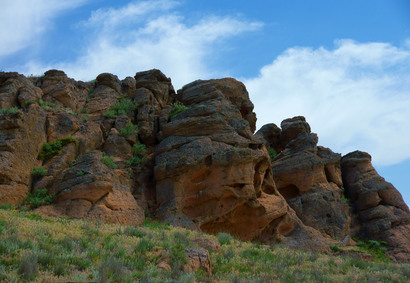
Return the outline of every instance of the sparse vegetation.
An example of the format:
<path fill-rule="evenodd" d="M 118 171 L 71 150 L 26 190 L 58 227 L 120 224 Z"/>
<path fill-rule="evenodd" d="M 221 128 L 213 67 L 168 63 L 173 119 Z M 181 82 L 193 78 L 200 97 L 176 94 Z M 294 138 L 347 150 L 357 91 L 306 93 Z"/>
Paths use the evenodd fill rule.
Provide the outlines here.
<path fill-rule="evenodd" d="M 114 162 L 113 158 L 105 155 L 105 153 L 103 153 L 102 163 L 106 165 L 107 166 L 112 169 L 116 169 L 118 167 L 116 163 Z"/>
<path fill-rule="evenodd" d="M 387 250 L 387 243 L 384 241 L 368 240 L 364 240 L 366 241 L 358 241 L 357 244 L 359 248 L 359 251 L 363 251 L 368 253 L 372 255 L 374 259 L 381 261 L 389 261 L 389 260 L 385 253 Z"/>
<path fill-rule="evenodd" d="M 41 108 L 47 111 L 52 111 L 52 109 L 55 105 L 55 103 L 47 102 L 46 102 L 41 99 L 37 99 L 33 101 L 30 101 L 26 102 L 26 106 L 28 106 L 32 104 L 33 103 L 38 103 Z"/>
<path fill-rule="evenodd" d="M 93 96 L 94 88 L 94 86 L 93 86 L 89 88 L 86 99 L 86 102 L 89 102 Z"/>
<path fill-rule="evenodd" d="M 277 152 L 275 151 L 276 150 L 270 147 L 268 147 L 267 150 L 271 160 L 272 160 L 277 156 Z"/>
<path fill-rule="evenodd" d="M 122 98 L 116 103 L 111 106 L 104 114 L 105 117 L 110 118 L 114 118 L 118 116 L 119 115 L 129 114 L 133 113 L 134 110 L 136 110 L 138 105 L 133 100 L 125 98 Z"/>
<path fill-rule="evenodd" d="M 353 258 L 312 253 L 282 247 L 278 245 L 269 246 L 238 241 L 232 238 L 229 243 L 222 244 L 222 252 L 211 252 L 212 276 L 208 277 L 201 269 L 194 273 L 185 273 L 182 268 L 187 259 L 185 248 L 192 244 L 191 240 L 198 237 L 204 237 L 217 241 L 219 237 L 202 234 L 198 232 L 170 226 L 147 219 L 141 227 L 122 226 L 82 220 L 71 220 L 63 218 L 44 218 L 36 214 L 19 212 L 19 210 L 0 210 L 0 281 L 9 282 L 29 281 L 48 282 L 135 282 L 139 281 L 144 282 L 272 282 L 407 282 L 410 274 L 408 264 L 396 264 L 388 262 L 367 262 Z M 166 251 L 169 255 L 170 271 L 158 268 L 161 251 Z"/>
<path fill-rule="evenodd" d="M 173 108 L 172 109 L 168 117 L 169 118 L 170 118 L 188 109 L 189 108 L 180 102 L 178 101 L 176 102 L 171 104 Z"/>
<path fill-rule="evenodd" d="M 121 129 L 120 131 L 121 135 L 127 138 L 136 135 L 138 131 L 138 125 L 135 125 L 130 122 L 128 122 L 126 126 L 122 128 Z"/>
<path fill-rule="evenodd" d="M 37 177 L 41 177 L 46 175 L 47 173 L 47 169 L 46 169 L 42 166 L 37 167 L 33 168 L 32 173 L 33 176 Z"/>
<path fill-rule="evenodd" d="M 41 190 L 37 190 L 32 193 L 30 193 L 24 203 L 29 205 L 32 208 L 36 208 L 43 205 L 47 204 L 51 204 L 52 198 L 53 200 L 53 195 L 48 194 L 48 191 L 45 189 L 39 189 Z"/>
<path fill-rule="evenodd" d="M 346 195 L 342 195 L 341 198 L 342 201 L 349 205 L 350 205 L 350 200 L 349 199 L 344 196 Z"/>
<path fill-rule="evenodd" d="M 44 143 L 42 149 L 39 154 L 38 157 L 39 160 L 43 160 L 45 161 L 50 159 L 56 155 L 61 153 L 61 151 L 63 147 L 71 143 L 76 143 L 74 144 L 78 145 L 78 141 L 76 139 L 71 137 L 67 137 L 50 143 Z"/>
<path fill-rule="evenodd" d="M 228 233 L 224 233 L 220 232 L 217 236 L 218 240 L 221 245 L 229 245 L 233 239 L 233 237 L 229 234 Z"/>
<path fill-rule="evenodd" d="M 16 106 L 14 107 L 13 107 L 5 109 L 0 109 L 0 115 L 11 114 L 17 113 L 16 112 L 20 109 Z"/>
<path fill-rule="evenodd" d="M 138 142 L 134 144 L 133 149 L 133 156 L 127 161 L 126 166 L 126 167 L 131 168 L 136 168 L 137 166 L 145 161 L 145 156 L 143 156 L 146 152 L 146 146 L 138 141 Z"/>

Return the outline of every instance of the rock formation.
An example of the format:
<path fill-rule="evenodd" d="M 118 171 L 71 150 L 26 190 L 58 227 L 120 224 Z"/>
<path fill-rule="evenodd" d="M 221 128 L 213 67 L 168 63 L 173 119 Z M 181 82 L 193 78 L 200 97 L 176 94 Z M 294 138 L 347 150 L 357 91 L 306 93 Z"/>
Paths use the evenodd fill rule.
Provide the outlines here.
<path fill-rule="evenodd" d="M 367 238 L 386 242 L 390 248 L 390 254 L 399 261 L 409 261 L 410 249 L 410 216 L 409 209 L 404 202 L 400 193 L 389 183 L 384 180 L 376 171 L 371 164 L 371 156 L 365 152 L 355 151 L 344 156 L 341 161 L 343 178 L 346 194 L 351 201 L 355 210 L 355 216 L 357 221 L 353 231 L 355 235 Z"/>
<path fill-rule="evenodd" d="M 243 240 L 256 240 L 267 243 L 281 242 L 285 245 L 326 252 L 331 244 L 345 243 L 351 237 L 387 241 L 390 255 L 396 260 L 410 263 L 410 214 L 398 191 L 375 172 L 366 153 L 355 152 L 342 157 L 329 149 L 317 145 L 318 139 L 302 116 L 284 120 L 279 127 L 273 124 L 264 125 L 255 135 L 256 117 L 245 86 L 232 78 L 191 82 L 176 93 L 169 78 L 155 68 L 121 80 L 109 73 L 100 74 L 93 82 L 82 82 L 68 78 L 63 71 L 48 70 L 42 78 L 28 78 L 16 73 L 0 73 L 0 203 L 21 204 L 30 192 L 45 190 L 54 197 L 52 204 L 40 207 L 35 211 L 47 215 L 98 220 L 139 226 L 147 215 L 172 224 L 211 233 L 226 232 Z M 191 258 L 200 259 L 205 256 L 195 251 Z M 44 172 L 39 175 L 31 173 L 41 166 Z M 277 156 L 269 155 L 274 150 Z"/>

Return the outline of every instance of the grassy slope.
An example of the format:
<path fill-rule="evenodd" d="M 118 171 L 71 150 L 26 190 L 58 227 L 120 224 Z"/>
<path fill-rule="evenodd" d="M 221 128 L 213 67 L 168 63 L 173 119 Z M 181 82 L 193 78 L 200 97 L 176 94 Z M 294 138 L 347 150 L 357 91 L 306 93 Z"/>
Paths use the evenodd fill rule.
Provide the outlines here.
<path fill-rule="evenodd" d="M 361 260 L 345 257 L 309 253 L 297 250 L 292 250 L 276 245 L 271 247 L 234 240 L 227 234 L 221 234 L 218 240 L 223 243 L 221 253 L 212 252 L 211 256 L 213 276 L 209 279 L 202 270 L 192 274 L 183 273 L 179 267 L 183 265 L 184 255 L 182 247 L 191 246 L 190 239 L 201 237 L 218 241 L 217 237 L 153 222 L 146 221 L 143 227 L 131 227 L 78 220 L 44 218 L 34 213 L 0 209 L 0 281 L 20 281 L 24 280 L 53 282 L 72 281 L 82 282 L 93 281 L 133 282 L 137 281 L 160 282 L 172 281 L 193 282 L 202 281 L 269 282 L 273 281 L 290 282 L 314 281 L 327 282 L 408 282 L 410 277 L 410 266 L 379 262 L 365 262 Z M 172 271 L 159 270 L 156 266 L 159 261 L 158 250 L 170 249 Z"/>

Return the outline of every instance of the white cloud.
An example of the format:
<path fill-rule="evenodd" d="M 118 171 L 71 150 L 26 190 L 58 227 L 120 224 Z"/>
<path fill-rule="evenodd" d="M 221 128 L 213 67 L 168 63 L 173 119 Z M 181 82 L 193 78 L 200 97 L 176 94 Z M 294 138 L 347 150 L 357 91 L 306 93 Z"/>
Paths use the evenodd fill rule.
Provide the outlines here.
<path fill-rule="evenodd" d="M 100 10 L 95 11 L 83 26 L 93 30 L 89 33 L 95 35 L 84 51 L 84 55 L 78 58 L 73 62 L 65 62 L 53 65 L 43 66 L 39 63 L 31 62 L 26 66 L 27 74 L 34 73 L 52 68 L 62 69 L 69 75 L 77 79 L 89 80 L 103 72 L 108 72 L 116 74 L 121 78 L 132 75 L 137 71 L 158 68 L 172 79 L 174 87 L 179 88 L 193 80 L 210 78 L 214 76 L 221 76 L 220 70 L 216 72 L 209 69 L 209 60 L 217 51 L 215 45 L 225 39 L 246 31 L 250 31 L 260 28 L 262 24 L 257 22 L 250 22 L 227 16 L 225 17 L 207 16 L 187 24 L 187 20 L 172 9 L 178 4 L 174 1 L 161 0 L 159 1 L 147 1 L 133 2 L 121 8 Z"/>
<path fill-rule="evenodd" d="M 0 26 L 2 27 L 0 30 L 0 56 L 6 56 L 14 53 L 33 44 L 34 41 L 52 25 L 51 20 L 59 15 L 59 13 L 65 10 L 75 8 L 84 3 L 86 0 L 7 0 L 2 0 L 0 12 Z"/>
<path fill-rule="evenodd" d="M 387 43 L 358 43 L 351 40 L 336 41 L 336 46 L 333 50 L 304 48 L 292 48 L 287 50 L 271 64 L 263 67 L 258 77 L 244 80 L 255 106 L 255 111 L 258 115 L 258 126 L 273 122 L 279 125 L 283 119 L 299 115 L 305 116 L 313 131 L 319 134 L 319 143 L 344 154 L 357 149 L 366 151 L 372 154 L 375 165 L 389 165 L 398 163 L 410 157 L 410 44 L 398 48 Z"/>

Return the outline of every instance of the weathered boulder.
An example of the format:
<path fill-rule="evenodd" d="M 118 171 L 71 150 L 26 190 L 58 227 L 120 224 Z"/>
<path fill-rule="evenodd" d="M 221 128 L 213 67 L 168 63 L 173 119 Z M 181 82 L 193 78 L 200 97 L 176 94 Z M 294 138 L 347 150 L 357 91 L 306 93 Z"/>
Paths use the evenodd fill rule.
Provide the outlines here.
<path fill-rule="evenodd" d="M 156 69 L 136 73 L 135 77 L 136 85 L 136 89 L 143 88 L 148 89 L 153 94 L 155 98 L 162 107 L 169 103 L 170 99 L 176 93 L 171 83 L 171 79 L 166 77 L 161 71 Z"/>
<path fill-rule="evenodd" d="M 44 111 L 36 105 L 32 105 L 26 110 L 20 110 L 12 114 L 0 114 L 0 203 L 5 204 L 10 203 L 17 204 L 24 200 L 30 191 L 31 185 L 31 174 L 34 167 L 39 166 L 37 157 L 42 145 L 46 141 L 45 128 L 46 117 Z"/>
<path fill-rule="evenodd" d="M 364 152 L 356 151 L 343 156 L 341 164 L 342 170 L 343 180 L 347 195 L 352 202 L 357 216 L 359 220 L 359 228 L 356 236 L 366 239 L 378 240 L 387 242 L 390 255 L 398 261 L 406 262 L 410 262 L 410 212 L 401 195 L 392 184 L 388 183 L 376 172 L 371 163 L 371 156 Z"/>
<path fill-rule="evenodd" d="M 279 191 L 284 197 L 305 225 L 312 227 L 333 238 L 344 239 L 349 233 L 349 208 L 347 203 L 342 200 L 344 190 L 342 185 L 340 165 L 341 156 L 332 152 L 330 149 L 317 146 L 317 135 L 310 132 L 310 127 L 303 117 L 298 116 L 291 119 L 286 119 L 281 123 L 282 129 L 280 136 L 282 150 L 272 162 L 272 169 L 275 182 Z"/>
<path fill-rule="evenodd" d="M 89 151 L 79 156 L 73 166 L 64 170 L 57 176 L 53 186 L 49 188 L 49 192 L 55 195 L 51 210 L 49 206 L 43 213 L 50 214 L 50 210 L 57 211 L 58 214 L 76 218 L 95 219 L 104 221 L 129 225 L 141 225 L 144 219 L 144 212 L 137 204 L 131 192 L 131 182 L 126 171 L 111 169 L 102 163 L 102 153 L 99 151 Z"/>
<path fill-rule="evenodd" d="M 50 70 L 44 73 L 46 74 L 41 79 L 41 84 L 40 86 L 44 94 L 43 99 L 48 102 L 54 103 L 58 106 L 63 107 L 67 107 L 75 111 L 81 111 L 86 103 L 87 87 L 86 83 L 76 82 L 75 80 L 68 78 L 66 74 L 62 71 L 58 70 Z"/>
<path fill-rule="evenodd" d="M 194 273 L 200 269 L 205 272 L 208 276 L 212 276 L 212 266 L 210 257 L 209 253 L 206 249 L 202 248 L 184 248 L 184 254 L 185 252 L 187 263 L 183 266 L 175 266 L 174 268 L 177 270 L 183 271 L 187 273 Z M 158 252 L 160 261 L 157 265 L 157 268 L 169 271 L 171 271 L 171 259 L 169 250 L 163 250 Z"/>
<path fill-rule="evenodd" d="M 278 153 L 282 150 L 281 141 L 281 130 L 279 127 L 272 123 L 263 126 L 256 132 L 255 137 L 258 138 L 262 138 L 262 142 L 264 143 L 267 148 L 268 146 L 272 148 Z"/>

